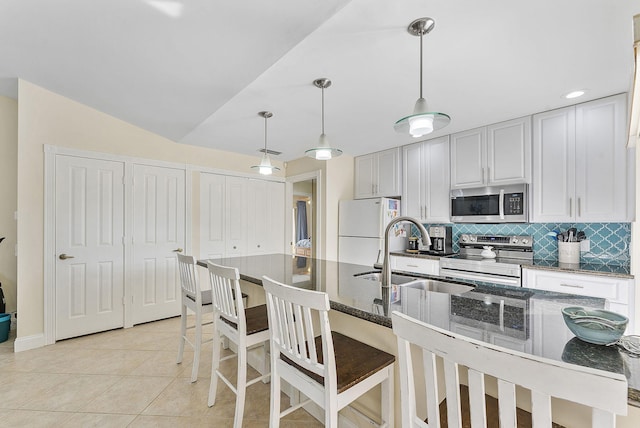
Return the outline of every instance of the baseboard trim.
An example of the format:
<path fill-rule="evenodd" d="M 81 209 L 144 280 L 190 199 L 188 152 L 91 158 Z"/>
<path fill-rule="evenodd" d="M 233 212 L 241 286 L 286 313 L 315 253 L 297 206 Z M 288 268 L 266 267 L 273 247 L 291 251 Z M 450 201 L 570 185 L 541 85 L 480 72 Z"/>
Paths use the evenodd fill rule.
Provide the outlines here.
<path fill-rule="evenodd" d="M 46 346 L 44 334 L 42 333 L 38 334 L 24 337 L 16 338 L 14 344 L 14 352 L 20 352 L 38 348 Z"/>

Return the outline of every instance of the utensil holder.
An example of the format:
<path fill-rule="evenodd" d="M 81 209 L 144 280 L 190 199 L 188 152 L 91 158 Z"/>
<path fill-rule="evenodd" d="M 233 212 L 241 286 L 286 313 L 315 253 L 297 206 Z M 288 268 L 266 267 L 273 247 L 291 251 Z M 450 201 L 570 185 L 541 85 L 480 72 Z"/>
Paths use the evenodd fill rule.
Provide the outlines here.
<path fill-rule="evenodd" d="M 580 264 L 580 242 L 563 242 L 559 241 L 558 244 L 558 259 L 559 263 Z"/>

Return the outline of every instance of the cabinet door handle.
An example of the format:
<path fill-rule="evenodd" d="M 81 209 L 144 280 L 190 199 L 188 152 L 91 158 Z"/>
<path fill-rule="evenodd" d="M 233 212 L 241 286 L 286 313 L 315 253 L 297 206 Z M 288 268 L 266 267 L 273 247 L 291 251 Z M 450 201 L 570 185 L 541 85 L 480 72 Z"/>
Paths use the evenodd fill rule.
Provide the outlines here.
<path fill-rule="evenodd" d="M 577 214 L 579 218 L 581 215 L 581 199 L 579 196 L 577 199 Z"/>
<path fill-rule="evenodd" d="M 490 181 L 490 167 L 487 167 L 487 173 L 486 182 L 489 183 Z"/>
<path fill-rule="evenodd" d="M 484 184 L 485 180 L 485 169 L 483 166 L 481 169 L 481 176 L 482 174 L 481 180 Z"/>
<path fill-rule="evenodd" d="M 410 267 L 416 268 L 420 267 L 418 265 L 408 264 L 405 266 Z"/>
<path fill-rule="evenodd" d="M 564 287 L 577 288 L 581 289 L 585 287 L 584 286 L 572 284 L 561 283 L 560 286 Z"/>
<path fill-rule="evenodd" d="M 572 212 L 572 198 L 569 198 L 569 216 L 571 217 L 573 215 Z"/>

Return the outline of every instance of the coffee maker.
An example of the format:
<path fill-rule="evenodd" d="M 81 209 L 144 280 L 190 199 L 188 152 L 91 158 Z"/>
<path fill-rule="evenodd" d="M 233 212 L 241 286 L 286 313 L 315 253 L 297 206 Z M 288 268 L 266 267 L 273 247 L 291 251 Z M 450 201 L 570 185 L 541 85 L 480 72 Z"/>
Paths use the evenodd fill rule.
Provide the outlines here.
<path fill-rule="evenodd" d="M 431 239 L 431 246 L 429 250 L 430 253 L 440 255 L 448 255 L 453 253 L 452 246 L 452 226 L 431 226 L 428 228 L 428 232 Z"/>

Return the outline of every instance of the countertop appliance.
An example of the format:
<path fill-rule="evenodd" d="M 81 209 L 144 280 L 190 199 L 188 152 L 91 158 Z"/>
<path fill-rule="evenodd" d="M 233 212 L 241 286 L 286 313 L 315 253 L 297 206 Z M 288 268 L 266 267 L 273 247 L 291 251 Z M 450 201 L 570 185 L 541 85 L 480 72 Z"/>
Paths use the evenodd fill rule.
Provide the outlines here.
<path fill-rule="evenodd" d="M 484 283 L 517 286 L 521 286 L 522 264 L 531 264 L 533 260 L 533 237 L 528 235 L 520 236 L 461 234 L 459 240 L 460 251 L 457 255 L 440 258 L 440 276 L 460 280 Z M 481 254 L 486 246 L 491 246 L 496 258 L 485 258 Z"/>
<path fill-rule="evenodd" d="M 484 287 L 460 294 L 451 296 L 450 309 L 451 321 L 472 327 L 481 328 L 485 330 L 524 340 L 529 339 L 529 299 L 534 293 L 526 289 L 494 288 Z"/>
<path fill-rule="evenodd" d="M 446 255 L 453 254 L 452 245 L 452 226 L 431 226 L 428 228 L 428 232 L 431 239 L 431 245 L 430 249 L 429 254 L 442 255 Z"/>
<path fill-rule="evenodd" d="M 516 185 L 488 187 L 465 189 L 455 189 L 450 192 L 451 210 L 451 220 L 455 223 L 497 223 L 528 222 L 528 187 L 525 183 Z"/>
<path fill-rule="evenodd" d="M 400 200 L 388 198 L 374 198 L 370 199 L 346 200 L 339 201 L 338 262 L 349 263 L 371 266 L 378 261 L 378 256 L 384 248 L 384 232 L 389 222 L 400 215 Z M 391 251 L 404 251 L 407 244 L 406 232 L 402 225 L 395 225 L 390 233 L 389 243 Z"/>

